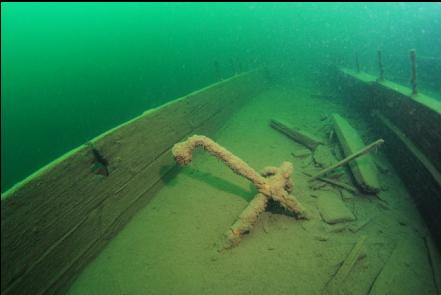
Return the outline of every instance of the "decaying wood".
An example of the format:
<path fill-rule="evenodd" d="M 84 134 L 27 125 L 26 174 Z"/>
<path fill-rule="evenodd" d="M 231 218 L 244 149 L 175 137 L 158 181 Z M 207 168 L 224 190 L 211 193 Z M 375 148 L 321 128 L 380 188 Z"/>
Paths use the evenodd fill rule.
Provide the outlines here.
<path fill-rule="evenodd" d="M 385 142 L 384 141 L 383 139 L 379 139 L 364 148 L 353 154 L 340 161 L 334 165 L 331 166 L 324 169 L 309 179 L 309 181 L 315 180 L 315 179 L 320 177 L 339 167 L 340 167 L 353 160 L 367 153 L 374 148 L 379 145 Z"/>
<path fill-rule="evenodd" d="M 363 251 L 366 238 L 366 236 L 362 236 L 357 242 L 334 276 L 332 278 L 325 287 L 324 294 L 334 295 L 340 295 L 342 286 L 346 278 L 356 262 L 359 258 Z"/>
<path fill-rule="evenodd" d="M 323 141 L 315 136 L 304 131 L 301 131 L 293 127 L 286 123 L 276 119 L 272 119 L 270 122 L 270 126 L 286 135 L 295 141 L 303 145 L 312 150 L 314 150 L 319 144 L 323 144 Z"/>
<path fill-rule="evenodd" d="M 320 145 L 315 149 L 313 153 L 313 157 L 314 163 L 316 167 L 326 168 L 331 166 L 335 164 L 337 161 L 334 154 L 332 153 L 330 148 L 329 147 Z"/>
<path fill-rule="evenodd" d="M 367 146 L 366 147 L 357 131 L 343 118 L 337 114 L 333 114 L 332 116 L 334 123 L 335 132 L 342 148 L 346 158 L 338 163 L 334 167 L 330 167 L 314 177 L 318 177 L 337 167 L 348 163 L 355 180 L 362 190 L 368 193 L 376 193 L 380 191 L 380 186 L 375 165 L 370 155 L 365 155 L 367 153 L 373 148 L 374 148 L 385 141 L 381 139 Z M 364 154 L 365 156 L 359 157 Z"/>
<path fill-rule="evenodd" d="M 250 231 L 251 227 L 256 221 L 259 214 L 264 211 L 267 203 L 263 198 L 272 199 L 289 211 L 294 213 L 299 218 L 306 218 L 306 211 L 294 196 L 289 194 L 292 190 L 292 182 L 291 177 L 293 170 L 291 162 L 283 162 L 280 167 L 276 167 L 268 166 L 259 174 L 244 161 L 206 136 L 194 135 L 182 142 L 175 144 L 172 150 L 174 156 L 177 163 L 184 166 L 189 164 L 192 159 L 192 153 L 199 146 L 209 153 L 224 162 L 233 172 L 246 178 L 255 185 L 259 192 L 254 199 L 240 216 L 238 221 L 225 233 L 226 241 L 223 246 L 223 249 L 227 249 L 238 244 L 242 235 Z"/>
<path fill-rule="evenodd" d="M 52 163 L 2 195 L 1 206 L 2 223 L 1 228 L 1 292 L 11 294 L 33 294 L 56 293 L 66 289 L 74 277 L 96 256 L 109 240 L 154 193 L 153 187 L 161 187 L 161 178 L 175 166 L 170 150 L 175 142 L 194 132 L 209 134 L 218 129 L 225 121 L 243 102 L 243 98 L 252 97 L 264 88 L 255 88 L 264 81 L 261 71 L 252 71 L 207 87 L 155 109 L 146 112 L 140 116 L 96 138 L 93 142 L 109 163 L 109 176 L 103 177 L 90 172 L 92 152 L 88 146 L 82 146 Z"/>
<path fill-rule="evenodd" d="M 428 256 L 432 271 L 434 284 L 437 290 L 437 295 L 441 295 L 441 259 L 438 250 L 435 245 L 431 237 L 426 235 L 424 239 L 428 254 Z"/>

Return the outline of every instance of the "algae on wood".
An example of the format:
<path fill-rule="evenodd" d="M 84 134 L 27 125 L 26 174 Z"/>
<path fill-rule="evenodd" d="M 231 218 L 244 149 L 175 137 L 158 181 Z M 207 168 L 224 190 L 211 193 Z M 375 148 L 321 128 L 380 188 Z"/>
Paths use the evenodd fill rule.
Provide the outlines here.
<path fill-rule="evenodd" d="M 295 128 L 286 123 L 276 119 L 272 119 L 270 122 L 270 126 L 275 129 L 283 133 L 295 141 L 303 145 L 312 150 L 314 150 L 319 144 L 323 144 L 322 140 L 313 135 Z"/>
<path fill-rule="evenodd" d="M 252 71 L 223 81 L 197 91 L 152 110 L 146 112 L 140 116 L 96 138 L 92 141 L 108 160 L 110 173 L 108 177 L 103 178 L 90 172 L 91 150 L 86 147 L 80 147 L 61 159 L 54 162 L 2 195 L 1 206 L 2 213 L 1 240 L 1 289 L 2 293 L 33 294 L 54 293 L 66 288 L 68 284 L 77 274 L 102 248 L 111 236 L 115 234 L 135 212 L 139 205 L 152 196 L 152 187 L 160 186 L 162 177 L 175 166 L 170 150 L 175 142 L 194 132 L 210 133 L 219 128 L 229 115 L 233 112 L 245 101 L 243 97 L 251 97 L 263 89 L 264 79 L 261 71 Z"/>
<path fill-rule="evenodd" d="M 380 191 L 380 186 L 375 165 L 371 156 L 369 155 L 365 155 L 358 158 L 349 163 L 351 171 L 358 185 L 366 192 L 375 193 Z M 336 133 L 345 155 L 348 156 L 356 152 L 365 146 L 359 134 L 344 118 L 337 114 L 333 114 L 332 116 Z"/>

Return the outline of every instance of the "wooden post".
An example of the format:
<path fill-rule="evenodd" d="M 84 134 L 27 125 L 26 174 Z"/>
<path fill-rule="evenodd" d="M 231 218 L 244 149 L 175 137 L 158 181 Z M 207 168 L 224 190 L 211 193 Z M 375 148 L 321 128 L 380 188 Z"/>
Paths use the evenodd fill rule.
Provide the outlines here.
<path fill-rule="evenodd" d="M 416 77 L 417 76 L 416 71 L 416 51 L 417 50 L 413 49 L 411 50 L 410 51 L 411 70 L 411 77 L 412 91 L 412 95 L 416 95 L 418 94 L 417 90 L 417 86 Z"/>
<path fill-rule="evenodd" d="M 377 80 L 378 81 L 384 81 L 384 69 L 382 61 L 382 54 L 381 50 L 378 50 L 377 53 L 378 60 L 379 72 L 379 76 Z"/>
<path fill-rule="evenodd" d="M 355 55 L 355 60 L 357 73 L 360 73 L 360 67 L 359 63 L 358 54 Z"/>

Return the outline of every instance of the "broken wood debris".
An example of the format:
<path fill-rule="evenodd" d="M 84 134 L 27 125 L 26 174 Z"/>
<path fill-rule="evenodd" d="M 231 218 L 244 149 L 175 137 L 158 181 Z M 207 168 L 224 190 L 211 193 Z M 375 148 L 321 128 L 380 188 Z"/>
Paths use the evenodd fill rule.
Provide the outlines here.
<path fill-rule="evenodd" d="M 367 146 L 366 147 L 358 133 L 344 118 L 337 114 L 333 114 L 332 116 L 334 123 L 335 132 L 345 155 L 347 158 L 338 163 L 341 165 L 350 161 L 349 167 L 357 183 L 362 189 L 364 191 L 368 193 L 376 193 L 380 191 L 380 185 L 377 176 L 376 168 L 370 155 L 365 155 L 367 153 L 372 149 L 385 142 L 382 138 Z M 364 154 L 365 156 L 359 157 Z"/>
<path fill-rule="evenodd" d="M 320 145 L 314 150 L 313 157 L 314 162 L 316 167 L 318 167 L 325 168 L 333 165 L 337 162 L 335 157 L 327 146 Z"/>
<path fill-rule="evenodd" d="M 343 262 L 340 267 L 330 281 L 326 285 L 325 289 L 323 293 L 331 295 L 337 295 L 341 294 L 341 290 L 344 282 L 351 270 L 355 264 L 359 259 L 363 253 L 364 246 L 367 236 L 362 236 L 357 242 L 347 257 Z"/>
<path fill-rule="evenodd" d="M 350 155 L 344 159 L 333 165 L 329 167 L 324 169 L 315 175 L 311 177 L 310 181 L 314 180 L 343 165 L 365 154 L 375 147 L 385 142 L 384 141 L 383 139 L 379 139 L 362 149 L 355 153 Z"/>
<path fill-rule="evenodd" d="M 344 203 L 341 199 L 339 192 L 331 191 L 324 191 L 320 192 L 317 204 L 317 207 L 323 220 L 328 224 L 333 224 L 342 223 L 355 220 L 355 217 L 351 211 Z"/>
<path fill-rule="evenodd" d="M 345 183 L 333 179 L 322 177 L 320 177 L 317 179 L 328 183 L 339 187 L 344 189 L 350 192 L 357 193 L 358 193 L 358 191 L 355 187 Z"/>

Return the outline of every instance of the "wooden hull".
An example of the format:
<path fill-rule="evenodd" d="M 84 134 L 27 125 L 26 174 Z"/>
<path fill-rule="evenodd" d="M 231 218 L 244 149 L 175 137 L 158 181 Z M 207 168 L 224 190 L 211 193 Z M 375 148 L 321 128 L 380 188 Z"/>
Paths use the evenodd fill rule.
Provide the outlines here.
<path fill-rule="evenodd" d="M 389 81 L 376 82 L 374 77 L 365 73 L 359 73 L 346 69 L 341 69 L 339 82 L 345 94 L 351 96 L 352 107 L 359 109 L 361 113 L 369 115 L 368 120 L 373 122 L 372 126 L 377 134 L 385 139 L 384 149 L 402 179 L 411 193 L 418 208 L 425 219 L 440 249 L 441 247 L 441 196 L 441 154 L 440 150 L 441 134 L 441 103 L 433 98 L 422 94 L 411 96 L 412 90 Z"/>
<path fill-rule="evenodd" d="M 262 69 L 235 76 L 195 92 L 155 109 L 147 111 L 142 115 L 94 139 L 93 143 L 109 162 L 109 176 L 95 175 L 91 169 L 92 155 L 91 148 L 85 145 L 74 150 L 42 169 L 2 195 L 1 208 L 2 223 L 1 228 L 1 294 L 27 294 L 60 293 L 68 288 L 75 277 L 100 251 L 106 244 L 153 195 L 164 183 L 166 174 L 170 173 L 176 166 L 170 150 L 175 143 L 195 133 L 210 135 L 222 126 L 226 119 L 249 98 L 263 90 L 266 84 L 266 79 Z"/>

